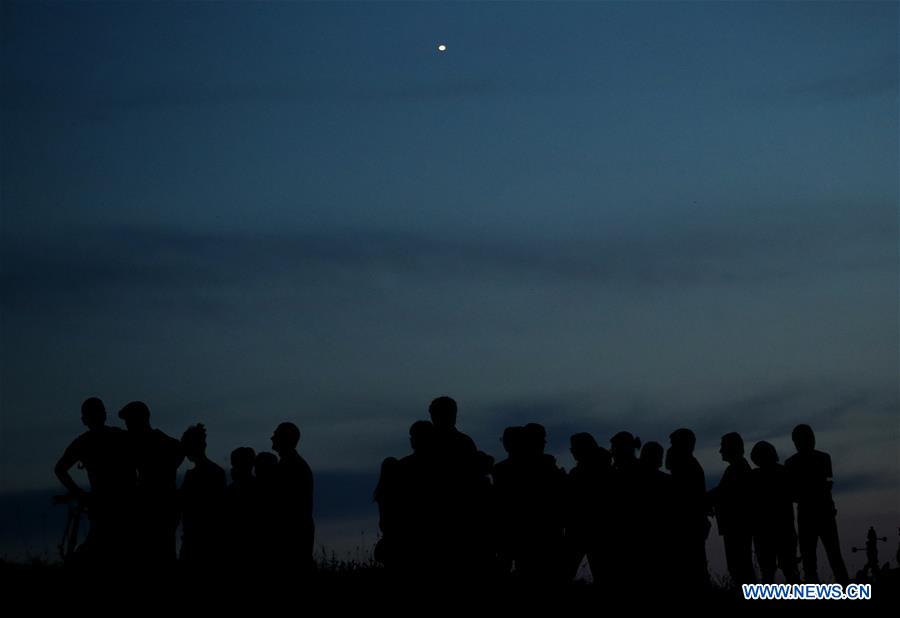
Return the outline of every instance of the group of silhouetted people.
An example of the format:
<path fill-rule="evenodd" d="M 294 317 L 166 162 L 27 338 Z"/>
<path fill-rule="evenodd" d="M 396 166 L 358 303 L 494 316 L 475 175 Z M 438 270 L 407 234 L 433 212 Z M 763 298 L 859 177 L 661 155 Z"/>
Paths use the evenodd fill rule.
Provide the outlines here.
<path fill-rule="evenodd" d="M 814 434 L 808 425 L 798 425 L 791 434 L 797 450 L 782 466 L 773 444 L 758 441 L 750 452 L 755 469 L 745 460 L 743 440 L 737 432 L 724 435 L 720 451 L 727 467 L 718 486 L 707 492 L 704 470 L 694 455 L 696 436 L 686 427 L 670 433 L 668 450 L 656 442 L 644 443 L 627 431 L 611 436 L 609 449 L 600 446 L 589 432 L 571 435 L 571 454 L 577 464 L 567 473 L 546 450 L 546 430 L 537 422 L 506 428 L 501 439 L 508 457 L 498 462 L 478 449 L 470 437 L 456 429 L 457 405 L 450 397 L 439 397 L 430 404 L 431 421 L 417 420 L 410 428 L 411 455 L 384 460 L 374 498 L 379 508 L 381 536 L 374 557 L 399 576 L 414 578 L 451 577 L 455 580 L 511 575 L 525 582 L 555 583 L 573 579 L 585 557 L 595 581 L 623 591 L 652 579 L 678 590 L 700 592 L 710 586 L 705 547 L 713 515 L 724 542 L 729 575 L 735 584 L 756 582 L 753 560 L 754 548 L 762 582 L 772 582 L 779 568 L 788 582 L 799 582 L 798 535 L 805 582 L 817 582 L 816 546 L 821 538 L 837 582 L 849 582 L 839 547 L 831 489 L 831 457 L 815 448 Z M 795 529 L 794 502 L 797 506 L 797 525 Z"/>
<path fill-rule="evenodd" d="M 821 539 L 837 582 L 849 582 L 839 548 L 829 455 L 815 449 L 814 431 L 807 425 L 798 425 L 791 434 L 797 451 L 782 464 L 773 445 L 757 441 L 746 462 L 742 437 L 734 432 L 722 436 L 720 452 L 727 465 L 719 485 L 707 492 L 704 470 L 694 455 L 696 436 L 684 427 L 670 433 L 668 449 L 623 431 L 612 436 L 607 450 L 589 432 L 571 435 L 571 454 L 577 464 L 567 473 L 546 450 L 545 427 L 536 423 L 506 428 L 501 439 L 507 458 L 497 462 L 457 428 L 457 403 L 444 395 L 429 404 L 430 420 L 414 421 L 409 431 L 411 454 L 384 460 L 375 493 L 381 534 L 374 557 L 401 580 L 484 581 L 507 576 L 537 585 L 571 581 L 585 558 L 595 581 L 624 591 L 651 579 L 682 591 L 704 591 L 709 585 L 705 545 L 714 515 L 724 545 L 729 574 L 735 584 L 755 582 L 754 549 L 762 582 L 772 582 L 779 568 L 788 582 L 799 582 L 798 538 L 805 582 L 818 582 L 816 547 Z M 87 505 L 90 529 L 80 554 L 82 564 L 101 566 L 130 565 L 162 570 L 176 562 L 176 531 L 181 524 L 180 563 L 199 570 L 214 570 L 242 564 L 301 576 L 313 566 L 313 476 L 310 468 L 297 451 L 301 431 L 291 422 L 280 423 L 271 437 L 273 453 L 244 446 L 232 451 L 230 476 L 206 456 L 206 431 L 202 423 L 188 427 L 179 441 L 150 426 L 150 409 L 142 402 L 130 402 L 118 412 L 127 429 L 108 426 L 103 401 L 92 397 L 82 404 L 82 421 L 89 429 L 70 444 L 56 466 L 56 474 L 69 492 Z M 76 463 L 86 470 L 91 491 L 81 489 L 69 473 Z M 186 457 L 193 464 L 177 487 L 177 472 Z"/>
<path fill-rule="evenodd" d="M 744 455 L 744 443 L 739 433 L 729 433 L 722 437 L 720 453 L 728 464 L 719 486 L 709 493 L 724 542 L 729 573 L 736 583 L 754 582 L 752 555 L 754 548 L 763 582 L 772 583 L 777 568 L 781 570 L 787 582 L 794 583 L 800 581 L 796 558 L 798 538 L 805 582 L 819 582 L 816 551 L 820 538 L 837 582 L 846 585 L 850 580 L 840 551 L 836 520 L 836 510 L 832 497 L 832 469 L 830 455 L 815 449 L 814 433 L 810 426 L 803 424 L 794 427 L 792 438 L 797 451 L 781 465 L 775 447 L 766 441 L 756 442 L 749 455 L 756 468 L 752 470 Z M 793 505 L 797 502 L 796 529 Z"/>
<path fill-rule="evenodd" d="M 99 398 L 89 398 L 81 405 L 82 423 L 89 429 L 72 442 L 56 465 L 55 473 L 71 495 L 85 505 L 90 525 L 86 540 L 80 546 L 77 561 L 84 566 L 108 569 L 124 567 L 160 572 L 176 564 L 176 534 L 180 521 L 182 534 L 178 559 L 184 567 L 198 571 L 220 571 L 232 565 L 304 574 L 312 565 L 314 527 L 312 514 L 313 480 L 311 469 L 296 450 L 301 436 L 296 424 L 285 422 L 277 427 L 271 438 L 273 452 L 255 452 L 251 447 L 239 447 L 231 453 L 231 483 L 223 469 L 206 456 L 206 429 L 201 423 L 189 427 L 179 441 L 150 426 L 150 410 L 144 402 L 131 402 L 118 411 L 126 430 L 106 425 L 106 408 Z M 91 491 L 82 490 L 69 473 L 76 464 L 86 471 Z M 186 457 L 194 465 L 185 472 L 181 486 L 177 487 L 177 472 Z"/>

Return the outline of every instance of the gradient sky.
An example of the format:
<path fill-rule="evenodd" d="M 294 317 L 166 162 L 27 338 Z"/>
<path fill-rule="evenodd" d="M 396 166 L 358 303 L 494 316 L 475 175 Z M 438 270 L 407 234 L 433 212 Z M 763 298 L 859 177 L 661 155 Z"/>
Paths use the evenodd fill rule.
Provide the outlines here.
<path fill-rule="evenodd" d="M 748 444 L 768 438 L 784 458 L 792 453 L 790 428 L 808 421 L 833 459 L 843 545 L 860 544 L 870 523 L 891 537 L 900 521 L 900 405 L 898 401 L 898 3 L 681 3 L 528 2 L 468 3 L 24 3 L 2 2 L 0 328 L 0 504 L 55 485 L 52 464 L 81 427 L 78 406 L 87 395 L 103 398 L 112 414 L 131 399 L 147 401 L 155 425 L 178 437 L 189 423 L 207 423 L 211 456 L 224 465 L 236 445 L 266 449 L 275 424 L 292 419 L 304 432 L 300 450 L 317 473 L 319 543 L 343 548 L 363 530 L 374 541 L 373 479 L 382 457 L 407 453 L 406 429 L 438 394 L 459 400 L 461 428 L 499 459 L 502 427 L 536 421 L 548 426 L 550 449 L 567 469 L 573 464 L 565 443 L 572 432 L 590 430 L 603 445 L 620 428 L 663 443 L 678 425 L 695 429 L 710 487 L 722 475 L 717 442 L 724 432 L 740 431 Z"/>

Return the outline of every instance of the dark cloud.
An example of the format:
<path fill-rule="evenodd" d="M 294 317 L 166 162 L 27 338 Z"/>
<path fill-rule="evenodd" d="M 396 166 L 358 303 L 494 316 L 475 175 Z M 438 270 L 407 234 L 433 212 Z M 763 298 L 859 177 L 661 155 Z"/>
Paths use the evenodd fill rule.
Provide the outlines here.
<path fill-rule="evenodd" d="M 684 425 L 692 429 L 703 442 L 717 445 L 720 436 L 732 431 L 741 432 L 747 445 L 760 440 L 788 439 L 796 424 L 805 423 L 811 425 L 818 434 L 838 430 L 846 434 L 851 443 L 858 438 L 856 415 L 864 411 L 868 416 L 866 423 L 874 423 L 879 419 L 888 422 L 896 413 L 896 401 L 892 400 L 890 392 L 847 385 L 840 385 L 819 381 L 798 381 L 779 385 L 744 397 L 716 401 L 690 408 L 666 408 L 662 412 L 664 418 L 681 420 Z"/>
<path fill-rule="evenodd" d="M 842 475 L 835 481 L 834 490 L 835 494 L 848 494 L 865 491 L 889 489 L 896 489 L 899 478 L 896 474 L 887 475 L 882 472 L 863 471 L 849 474 Z"/>
<path fill-rule="evenodd" d="M 485 408 L 482 415 L 489 420 L 490 430 L 499 436 L 505 426 L 536 422 L 544 424 L 557 450 L 566 450 L 569 435 L 583 431 L 591 432 L 602 444 L 618 431 L 627 430 L 648 440 L 665 441 L 670 433 L 679 427 L 689 427 L 698 437 L 698 445 L 717 446 L 721 436 L 732 431 L 741 432 L 748 444 L 759 440 L 789 438 L 793 428 L 800 423 L 810 424 L 818 432 L 823 433 L 838 429 L 852 431 L 854 416 L 864 409 L 873 418 L 888 421 L 896 415 L 896 402 L 885 392 L 823 382 L 799 381 L 784 383 L 741 397 L 731 399 L 708 395 L 703 402 L 690 406 L 671 403 L 648 394 L 640 398 L 629 393 L 561 396 L 551 399 L 533 401 L 523 400 L 503 402 Z"/>
<path fill-rule="evenodd" d="M 86 89 L 78 83 L 49 85 L 23 78 L 10 79 L 0 105 L 3 109 L 24 112 L 73 112 L 96 118 L 110 113 L 139 112 L 185 107 L 207 109 L 219 106 L 244 105 L 298 105 L 352 103 L 356 104 L 409 103 L 491 97 L 519 97 L 558 93 L 560 88 L 553 84 L 518 84 L 487 76 L 453 77 L 431 80 L 406 76 L 395 80 L 361 81 L 333 81 L 287 79 L 277 82 L 233 83 L 173 82 L 142 86 L 132 85 L 128 90 L 101 88 Z"/>
<path fill-rule="evenodd" d="M 830 234 L 802 232 L 791 226 L 758 234 L 752 229 L 637 230 L 627 236 L 600 233 L 594 242 L 566 242 L 542 239 L 493 238 L 485 241 L 459 234 L 454 237 L 356 229 L 284 234 L 219 233 L 160 227 L 89 228 L 42 239 L 7 239 L 0 251 L 0 284 L 7 307 L 27 302 L 35 295 L 98 292 L 116 293 L 141 288 L 184 290 L 200 285 L 225 285 L 276 276 L 301 277 L 321 275 L 331 268 L 372 271 L 377 270 L 427 277 L 468 276 L 474 271 L 485 277 L 494 273 L 525 280 L 535 278 L 628 288 L 747 284 L 792 277 L 832 274 L 836 268 L 891 270 L 896 268 L 881 229 L 864 230 L 850 237 L 839 221 Z"/>
<path fill-rule="evenodd" d="M 843 73 L 800 81 L 788 89 L 788 94 L 820 101 L 829 100 L 861 99 L 886 95 L 892 95 L 896 99 L 898 91 L 900 65 L 896 55 L 881 58 L 855 73 Z"/>

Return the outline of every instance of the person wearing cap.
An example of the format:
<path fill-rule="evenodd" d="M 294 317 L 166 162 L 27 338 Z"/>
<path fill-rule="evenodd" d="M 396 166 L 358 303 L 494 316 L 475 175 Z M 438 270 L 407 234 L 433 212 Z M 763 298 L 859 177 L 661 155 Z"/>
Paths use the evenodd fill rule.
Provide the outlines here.
<path fill-rule="evenodd" d="M 137 466 L 136 527 L 134 534 L 138 561 L 150 569 L 167 568 L 175 561 L 176 533 L 178 519 L 176 478 L 177 472 L 185 456 L 181 442 L 150 426 L 150 410 L 144 402 L 134 400 L 122 408 L 118 415 L 125 422 L 132 452 Z"/>

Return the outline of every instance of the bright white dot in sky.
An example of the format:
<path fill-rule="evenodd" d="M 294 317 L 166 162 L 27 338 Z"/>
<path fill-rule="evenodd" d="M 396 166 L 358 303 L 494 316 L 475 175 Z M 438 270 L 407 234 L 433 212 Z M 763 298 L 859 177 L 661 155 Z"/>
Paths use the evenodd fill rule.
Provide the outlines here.
<path fill-rule="evenodd" d="M 437 51 L 443 52 L 447 50 L 447 46 L 444 44 L 439 44 L 437 48 L 439 50 Z"/>

